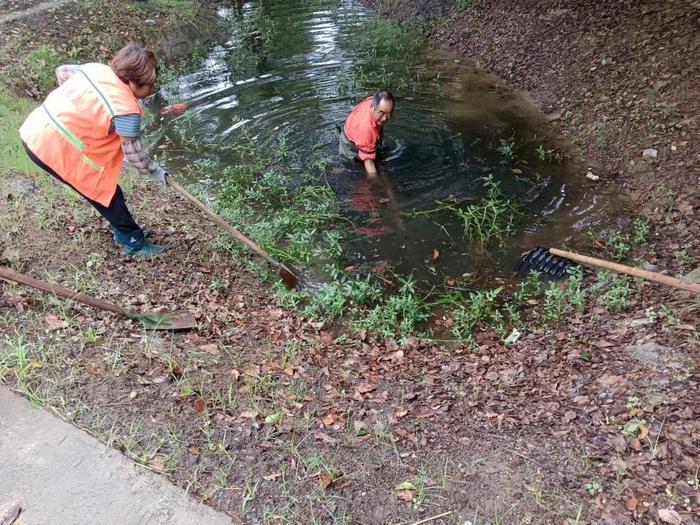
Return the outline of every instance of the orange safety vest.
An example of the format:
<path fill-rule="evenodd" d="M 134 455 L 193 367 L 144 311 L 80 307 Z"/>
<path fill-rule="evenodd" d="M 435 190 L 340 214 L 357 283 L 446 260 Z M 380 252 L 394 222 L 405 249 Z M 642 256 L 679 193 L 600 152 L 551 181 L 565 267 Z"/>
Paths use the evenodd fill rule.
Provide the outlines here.
<path fill-rule="evenodd" d="M 75 73 L 58 88 L 51 92 L 43 103 L 30 114 L 20 128 L 20 136 L 30 150 L 43 162 L 83 195 L 108 207 L 116 190 L 124 156 L 119 135 L 110 131 L 113 116 L 144 113 L 128 84 L 121 81 L 108 65 L 94 63 L 81 65 Z"/>

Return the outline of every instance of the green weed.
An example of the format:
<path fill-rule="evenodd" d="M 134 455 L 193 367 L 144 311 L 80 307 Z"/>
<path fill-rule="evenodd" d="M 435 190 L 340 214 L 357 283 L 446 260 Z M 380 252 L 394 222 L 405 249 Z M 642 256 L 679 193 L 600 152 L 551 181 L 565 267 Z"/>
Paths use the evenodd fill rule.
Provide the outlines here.
<path fill-rule="evenodd" d="M 487 244 L 496 241 L 503 243 L 506 237 L 511 234 L 521 213 L 516 203 L 505 195 L 496 181 L 489 175 L 483 184 L 487 189 L 487 195 L 477 204 L 468 206 L 464 209 L 458 208 L 451 208 L 462 221 L 465 235 L 470 242 L 477 242 Z"/>
<path fill-rule="evenodd" d="M 558 162 L 561 160 L 561 156 L 556 150 L 552 149 L 545 149 L 541 144 L 536 150 L 537 155 L 541 162 L 552 163 Z"/>
<path fill-rule="evenodd" d="M 641 218 L 634 219 L 633 228 L 632 241 L 636 246 L 643 244 L 647 239 L 650 232 L 651 227 L 649 222 L 645 219 Z"/>
<path fill-rule="evenodd" d="M 191 0 L 150 0 L 149 4 L 152 9 L 163 11 L 170 16 L 175 16 L 181 20 L 193 20 L 197 12 L 197 5 Z"/>
<path fill-rule="evenodd" d="M 515 153 L 516 143 L 514 138 L 510 137 L 509 139 L 500 139 L 500 146 L 496 148 L 498 152 L 500 152 L 506 160 L 513 160 L 515 157 Z"/>
<path fill-rule="evenodd" d="M 376 306 L 361 316 L 357 316 L 353 323 L 354 328 L 358 331 L 365 330 L 377 334 L 381 337 L 394 337 L 398 334 L 403 341 L 412 336 L 419 335 L 419 325 L 429 318 L 429 308 L 423 297 L 415 288 L 415 281 L 411 276 L 400 279 L 401 284 L 396 294 L 390 296 L 382 303 Z"/>
<path fill-rule="evenodd" d="M 503 335 L 505 331 L 504 318 L 496 301 L 503 288 L 499 288 L 483 291 L 471 292 L 467 300 L 463 301 L 461 305 L 456 309 L 452 311 L 451 315 L 454 322 L 452 333 L 460 340 L 467 341 L 471 340 L 475 330 L 480 323 L 486 324 L 493 328 L 498 334 Z"/>
<path fill-rule="evenodd" d="M 352 67 L 339 73 L 337 87 L 338 94 L 345 95 L 361 91 L 375 90 L 379 87 L 403 92 L 417 89 L 421 83 L 420 77 L 413 64 L 413 60 L 425 42 L 414 34 L 404 30 L 393 22 L 380 18 L 374 18 L 367 20 L 358 20 L 356 31 L 349 32 L 341 38 L 341 46 L 351 51 L 355 59 Z"/>
<path fill-rule="evenodd" d="M 630 284 L 630 278 L 626 276 L 616 276 L 610 277 L 609 272 L 599 272 L 597 275 L 597 280 L 594 286 L 595 290 L 605 289 L 603 293 L 598 295 L 597 303 L 612 312 L 620 312 L 629 306 L 631 293 Z"/>
<path fill-rule="evenodd" d="M 25 99 L 18 99 L 0 88 L 0 174 L 6 174 L 13 171 L 17 171 L 24 174 L 32 174 L 39 173 L 39 169 L 28 157 L 22 145 L 19 135 L 18 130 L 24 120 L 34 107 L 35 103 Z"/>

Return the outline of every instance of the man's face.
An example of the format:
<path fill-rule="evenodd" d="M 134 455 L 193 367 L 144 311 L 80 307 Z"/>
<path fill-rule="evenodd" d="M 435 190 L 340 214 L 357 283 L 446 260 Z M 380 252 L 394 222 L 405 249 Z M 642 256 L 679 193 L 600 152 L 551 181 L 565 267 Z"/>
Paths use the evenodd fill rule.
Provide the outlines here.
<path fill-rule="evenodd" d="M 376 107 L 372 106 L 372 114 L 375 121 L 378 126 L 381 127 L 391 118 L 393 111 L 393 103 L 389 100 L 383 98 Z"/>

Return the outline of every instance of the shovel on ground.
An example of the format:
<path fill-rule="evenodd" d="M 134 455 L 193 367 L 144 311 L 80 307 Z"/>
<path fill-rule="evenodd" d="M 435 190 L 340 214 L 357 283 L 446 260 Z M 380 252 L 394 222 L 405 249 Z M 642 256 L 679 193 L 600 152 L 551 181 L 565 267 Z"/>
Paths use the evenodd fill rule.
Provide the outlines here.
<path fill-rule="evenodd" d="M 0 266 L 0 278 L 35 288 L 63 298 L 74 300 L 83 304 L 115 313 L 140 322 L 146 330 L 184 330 L 196 327 L 196 321 L 190 312 L 183 311 L 177 312 L 156 312 L 138 313 L 100 299 L 42 281 L 14 271 L 8 268 Z"/>

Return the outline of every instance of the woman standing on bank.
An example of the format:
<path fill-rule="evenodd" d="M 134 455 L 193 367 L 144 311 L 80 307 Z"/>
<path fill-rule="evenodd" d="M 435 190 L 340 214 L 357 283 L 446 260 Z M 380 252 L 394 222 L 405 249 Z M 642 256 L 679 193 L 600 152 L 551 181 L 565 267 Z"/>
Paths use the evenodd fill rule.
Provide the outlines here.
<path fill-rule="evenodd" d="M 132 43 L 118 51 L 108 65 L 95 63 L 61 66 L 56 71 L 59 87 L 49 94 L 44 103 L 31 113 L 20 128 L 20 135 L 28 155 L 35 164 L 82 195 L 111 225 L 116 243 L 123 245 L 126 254 L 136 256 L 153 256 L 163 251 L 162 247 L 147 243 L 143 229 L 132 219 L 118 181 L 124 158 L 139 172 L 157 183 L 166 184 L 167 172 L 150 159 L 139 140 L 142 111 L 139 101 L 153 93 L 157 76 L 157 61 L 154 53 L 139 44 Z"/>

